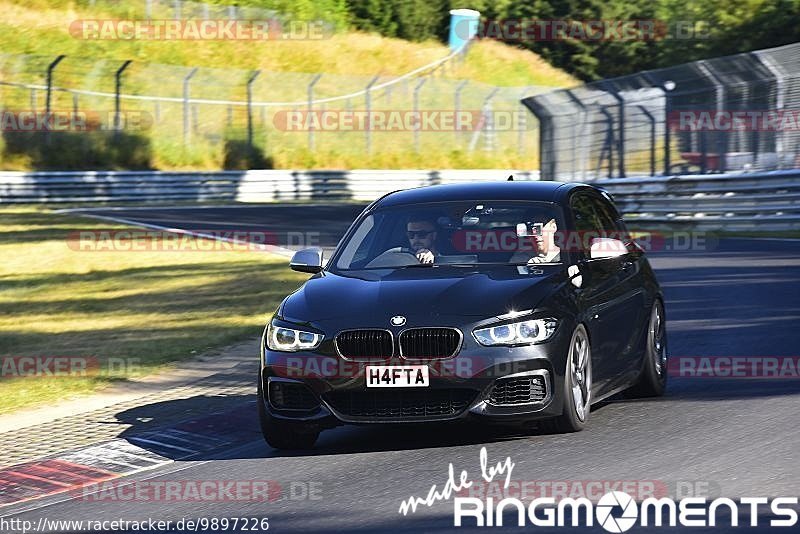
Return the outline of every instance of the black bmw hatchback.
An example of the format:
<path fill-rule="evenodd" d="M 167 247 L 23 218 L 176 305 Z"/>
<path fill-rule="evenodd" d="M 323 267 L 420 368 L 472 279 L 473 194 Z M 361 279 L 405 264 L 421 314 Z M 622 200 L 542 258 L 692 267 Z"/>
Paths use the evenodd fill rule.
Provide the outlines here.
<path fill-rule="evenodd" d="M 579 431 L 587 424 L 591 405 L 625 389 L 643 396 L 662 395 L 666 384 L 666 333 L 662 292 L 643 251 L 629 234 L 608 193 L 584 184 L 514 181 L 433 186 L 391 193 L 370 204 L 352 225 L 326 263 L 320 249 L 299 250 L 291 260 L 291 268 L 314 275 L 282 302 L 263 333 L 258 390 L 259 417 L 265 440 L 275 448 L 311 448 L 323 429 L 342 424 L 433 422 L 465 419 L 515 424 L 539 421 L 554 431 Z"/>

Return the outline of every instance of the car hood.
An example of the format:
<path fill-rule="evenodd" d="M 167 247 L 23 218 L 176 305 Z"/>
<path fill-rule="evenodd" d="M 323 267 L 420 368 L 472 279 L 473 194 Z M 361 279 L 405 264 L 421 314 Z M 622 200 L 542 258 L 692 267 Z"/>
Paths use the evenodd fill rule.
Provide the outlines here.
<path fill-rule="evenodd" d="M 280 314 L 285 320 L 311 323 L 332 318 L 357 321 L 359 326 L 385 327 L 389 318 L 396 315 L 419 319 L 456 316 L 475 317 L 489 317 L 532 308 L 565 281 L 565 266 L 549 266 L 530 273 L 524 268 L 503 266 L 485 271 L 457 268 L 426 269 L 420 268 L 385 271 L 355 271 L 346 275 L 325 273 L 314 276 L 284 301 Z"/>

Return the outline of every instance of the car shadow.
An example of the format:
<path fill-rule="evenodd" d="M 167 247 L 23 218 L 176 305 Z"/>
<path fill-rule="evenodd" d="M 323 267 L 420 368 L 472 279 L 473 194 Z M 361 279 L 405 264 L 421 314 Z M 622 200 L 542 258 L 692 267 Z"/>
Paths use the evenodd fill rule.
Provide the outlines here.
<path fill-rule="evenodd" d="M 347 425 L 324 431 L 313 450 L 279 451 L 271 449 L 263 440 L 259 425 L 255 394 L 226 396 L 197 396 L 189 398 L 151 403 L 125 410 L 114 415 L 118 423 L 128 426 L 118 437 L 150 452 L 171 460 L 200 460 L 288 456 L 310 456 L 425 449 L 485 444 L 529 438 L 538 435 L 546 435 L 548 431 L 533 424 L 523 426 L 454 421 L 450 422 L 362 425 Z M 594 412 L 603 408 L 601 404 L 594 407 Z M 174 414 L 184 414 L 185 418 L 176 418 Z"/>
<path fill-rule="evenodd" d="M 453 422 L 367 425 L 347 425 L 322 432 L 314 448 L 308 450 L 280 451 L 270 448 L 263 440 L 259 426 L 255 393 L 238 395 L 202 396 L 146 404 L 117 413 L 116 420 L 128 426 L 118 437 L 150 452 L 172 460 L 202 460 L 316 456 L 440 448 L 487 444 L 536 438 L 553 434 L 545 425 L 510 426 L 475 422 Z M 731 400 L 800 394 L 800 380 L 751 380 L 682 378 L 671 380 L 665 396 L 654 398 L 632 398 L 623 392 L 592 406 L 592 413 L 600 413 L 608 406 L 621 403 L 656 403 Z"/>

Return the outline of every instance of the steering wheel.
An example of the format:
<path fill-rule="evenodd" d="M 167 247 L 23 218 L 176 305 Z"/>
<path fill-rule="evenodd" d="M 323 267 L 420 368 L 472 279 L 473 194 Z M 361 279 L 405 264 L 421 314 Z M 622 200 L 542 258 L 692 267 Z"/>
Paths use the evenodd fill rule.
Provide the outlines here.
<path fill-rule="evenodd" d="M 415 264 L 420 262 L 412 249 L 408 247 L 395 247 L 385 251 L 377 256 L 365 265 L 366 268 L 385 267 L 401 267 Z"/>

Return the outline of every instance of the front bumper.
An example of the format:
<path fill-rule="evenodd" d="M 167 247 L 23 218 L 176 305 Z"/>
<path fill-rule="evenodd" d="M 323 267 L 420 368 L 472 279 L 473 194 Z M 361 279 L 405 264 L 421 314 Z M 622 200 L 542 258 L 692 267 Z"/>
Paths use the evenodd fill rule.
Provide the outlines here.
<path fill-rule="evenodd" d="M 559 416 L 563 410 L 564 374 L 572 325 L 560 324 L 554 336 L 543 344 L 515 347 L 483 347 L 469 336 L 464 336 L 462 347 L 455 357 L 430 361 L 406 360 L 398 357 L 371 363 L 385 365 L 404 365 L 425 363 L 429 366 L 430 384 L 427 388 L 366 388 L 365 366 L 371 362 L 346 361 L 335 354 L 315 353 L 289 353 L 269 350 L 262 346 L 262 361 L 260 373 L 262 395 L 259 401 L 270 416 L 279 419 L 312 423 L 324 428 L 342 424 L 405 423 L 470 419 L 488 422 L 513 423 Z M 496 385 L 511 378 L 536 381 L 545 386 L 545 393 L 531 403 L 499 404 L 492 394 Z M 305 387 L 313 399 L 300 408 L 286 409 L 286 405 L 276 405 L 269 392 L 277 384 L 291 384 Z"/>

